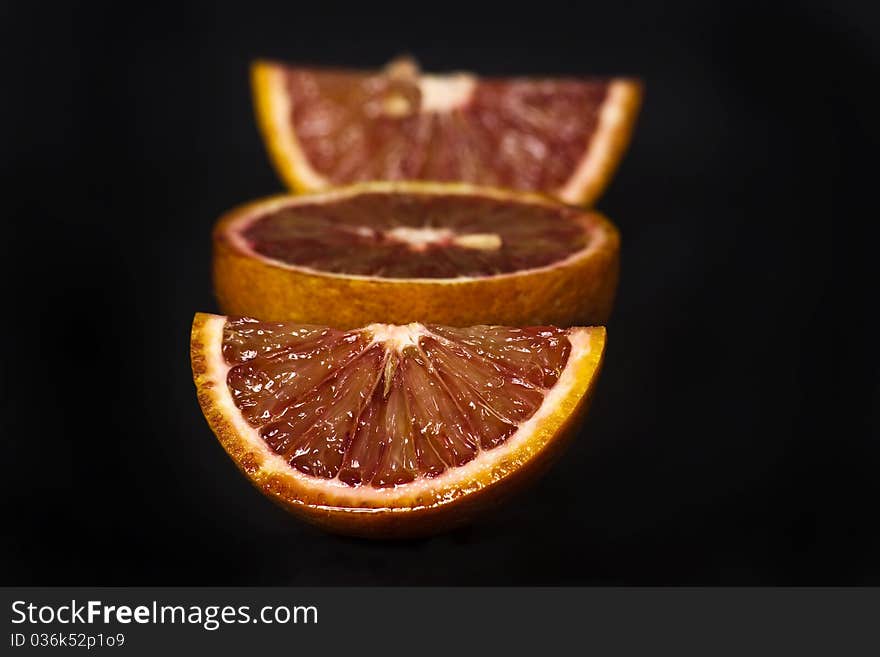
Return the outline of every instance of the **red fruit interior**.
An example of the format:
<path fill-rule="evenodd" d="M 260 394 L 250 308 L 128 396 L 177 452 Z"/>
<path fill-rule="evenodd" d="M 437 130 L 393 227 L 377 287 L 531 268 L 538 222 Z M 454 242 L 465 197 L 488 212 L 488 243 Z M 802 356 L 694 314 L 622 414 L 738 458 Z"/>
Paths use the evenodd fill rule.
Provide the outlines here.
<path fill-rule="evenodd" d="M 350 486 L 369 485 L 379 488 L 409 483 L 421 477 L 432 477 L 473 460 L 480 451 L 498 447 L 539 408 L 548 389 L 556 383 L 568 359 L 571 346 L 564 330 L 553 327 L 489 327 L 453 328 L 412 324 L 402 328 L 382 325 L 351 331 L 283 323 L 267 323 L 245 318 L 229 318 L 224 329 L 223 355 L 231 367 L 226 380 L 237 407 L 273 450 L 303 474 L 327 479 L 336 478 Z"/>
<path fill-rule="evenodd" d="M 562 187 L 578 166 L 597 127 L 600 108 L 608 92 L 608 81 L 599 79 L 472 79 L 475 83 L 454 106 L 436 111 L 425 100 L 423 78 L 415 70 L 402 73 L 394 68 L 378 73 L 290 68 L 286 70 L 287 91 L 292 101 L 291 121 L 301 147 L 314 170 L 334 184 L 371 180 L 407 180 L 460 181 L 525 190 L 552 190 Z"/>
<path fill-rule="evenodd" d="M 588 230 L 578 210 L 563 206 L 549 206 L 467 195 L 445 195 L 369 192 L 318 203 L 292 205 L 260 217 L 246 227 L 242 235 L 256 253 L 285 263 L 329 272 L 391 278 L 444 278 L 489 276 L 545 266 L 561 260 L 586 247 L 589 239 Z"/>

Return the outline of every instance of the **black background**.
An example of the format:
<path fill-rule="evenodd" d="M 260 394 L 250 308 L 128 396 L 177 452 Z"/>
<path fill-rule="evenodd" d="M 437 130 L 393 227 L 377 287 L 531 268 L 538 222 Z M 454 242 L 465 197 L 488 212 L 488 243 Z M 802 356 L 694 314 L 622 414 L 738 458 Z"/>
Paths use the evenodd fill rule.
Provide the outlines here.
<path fill-rule="evenodd" d="M 10 3 L 1 4 L 3 217 L 2 300 L 2 584 L 733 584 L 880 583 L 877 468 L 878 374 L 874 331 L 876 222 L 876 112 L 870 93 L 878 78 L 878 17 L 859 5 L 827 7 L 818 3 L 591 3 L 347 5 L 318 2 L 214 4 Z M 582 437 L 550 475 L 525 496 L 476 527 L 418 542 L 381 543 L 331 537 L 291 519 L 249 486 L 217 444 L 198 409 L 188 362 L 189 326 L 194 312 L 217 310 L 211 293 L 209 228 L 219 214 L 235 204 L 281 190 L 254 126 L 247 77 L 248 62 L 257 56 L 372 67 L 405 50 L 418 56 L 426 69 L 474 69 L 483 73 L 629 73 L 644 77 L 648 94 L 631 152 L 599 206 L 618 223 L 624 237 L 622 278 L 603 378 Z"/>

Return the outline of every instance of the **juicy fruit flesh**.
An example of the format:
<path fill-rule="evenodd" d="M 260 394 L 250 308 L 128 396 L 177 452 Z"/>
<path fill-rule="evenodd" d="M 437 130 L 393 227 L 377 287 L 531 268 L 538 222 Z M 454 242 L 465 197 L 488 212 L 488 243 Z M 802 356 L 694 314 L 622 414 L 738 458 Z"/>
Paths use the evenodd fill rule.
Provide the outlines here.
<path fill-rule="evenodd" d="M 292 205 L 258 218 L 243 230 L 242 235 L 256 253 L 289 264 L 328 272 L 391 278 L 443 278 L 488 276 L 542 267 L 564 259 L 587 246 L 589 235 L 576 210 L 562 206 L 548 206 L 481 197 L 457 195 L 430 195 L 371 192 L 320 203 Z"/>
<path fill-rule="evenodd" d="M 605 79 L 478 79 L 466 75 L 434 76 L 420 75 L 414 66 L 394 66 L 377 73 L 291 68 L 285 70 L 287 92 L 292 102 L 290 120 L 301 147 L 313 169 L 333 185 L 368 180 L 410 180 L 457 181 L 527 190 L 550 190 L 562 187 L 580 162 L 599 123 L 600 109 L 610 86 Z"/>
<path fill-rule="evenodd" d="M 547 391 L 556 383 L 567 362 L 571 346 L 564 330 L 553 327 L 489 327 L 453 328 L 413 324 L 405 326 L 374 325 L 355 331 L 282 323 L 267 323 L 245 318 L 229 319 L 224 328 L 223 355 L 230 368 L 226 380 L 234 401 L 247 422 L 258 431 L 269 447 L 302 474 L 325 479 L 337 479 L 348 486 L 390 487 L 437 475 L 473 460 L 482 451 L 500 446 L 539 409 Z"/>

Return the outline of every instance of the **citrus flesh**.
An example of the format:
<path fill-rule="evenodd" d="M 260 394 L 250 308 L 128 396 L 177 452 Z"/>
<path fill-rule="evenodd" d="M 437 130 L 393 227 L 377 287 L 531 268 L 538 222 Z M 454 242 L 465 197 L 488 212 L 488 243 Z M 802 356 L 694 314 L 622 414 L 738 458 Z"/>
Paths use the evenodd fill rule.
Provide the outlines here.
<path fill-rule="evenodd" d="M 375 191 L 342 198 L 331 202 L 303 203 L 278 209 L 257 218 L 240 233 L 254 251 L 268 258 L 321 271 L 388 278 L 446 278 L 487 276 L 541 267 L 564 259 L 587 246 L 590 231 L 578 221 L 579 211 L 563 206 L 535 206 L 504 199 L 436 194 L 397 194 Z"/>
<path fill-rule="evenodd" d="M 465 522 L 541 473 L 570 437 L 586 407 L 604 350 L 604 328 L 581 328 L 476 326 L 463 329 L 419 324 L 401 326 L 374 324 L 353 330 L 200 314 L 194 320 L 191 342 L 193 372 L 201 406 L 217 437 L 245 474 L 267 495 L 298 515 L 337 532 L 370 536 L 400 536 L 433 533 Z"/>
<path fill-rule="evenodd" d="M 398 59 L 379 71 L 310 68 L 271 62 L 258 62 L 253 66 L 252 81 L 259 122 L 273 159 L 283 179 L 295 190 L 310 191 L 361 181 L 380 180 L 460 181 L 480 185 L 549 193 L 571 203 L 591 203 L 603 191 L 628 145 L 641 97 L 640 83 L 627 78 L 482 78 L 469 73 L 435 75 L 422 73 L 411 59 Z"/>
<path fill-rule="evenodd" d="M 604 323 L 610 312 L 617 280 L 619 238 L 613 226 L 599 214 L 532 195 L 458 185 L 388 182 L 363 184 L 313 195 L 269 198 L 235 210 L 220 220 L 214 234 L 214 274 L 216 291 L 224 313 L 350 327 L 379 322 L 403 324 L 417 321 L 463 326 L 483 323 L 572 325 Z"/>

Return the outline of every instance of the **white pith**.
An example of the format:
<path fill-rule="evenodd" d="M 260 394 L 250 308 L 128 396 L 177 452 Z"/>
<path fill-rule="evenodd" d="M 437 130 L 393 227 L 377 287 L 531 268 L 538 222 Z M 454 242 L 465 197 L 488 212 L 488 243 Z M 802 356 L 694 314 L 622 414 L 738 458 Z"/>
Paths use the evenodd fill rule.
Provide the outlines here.
<path fill-rule="evenodd" d="M 441 245 L 448 244 L 470 249 L 481 250 L 498 250 L 502 244 L 502 240 L 499 235 L 490 233 L 480 233 L 458 234 L 447 228 L 438 228 L 427 226 L 418 228 L 402 226 L 398 226 L 384 233 L 385 237 L 398 242 L 406 244 L 414 251 L 425 251 L 429 246 L 437 244 Z"/>
<path fill-rule="evenodd" d="M 421 114 L 450 112 L 467 106 L 470 102 L 476 87 L 476 79 L 470 74 L 459 73 L 446 75 L 423 75 L 413 80 L 420 92 L 420 100 L 418 110 Z M 383 115 L 397 118 L 411 115 L 417 109 L 407 98 L 397 92 L 393 92 L 384 98 L 381 105 Z"/>
<path fill-rule="evenodd" d="M 403 351 L 404 348 L 410 346 L 417 346 L 420 337 L 428 334 L 427 330 L 422 324 L 416 323 L 412 323 L 405 325 L 377 324 L 367 325 L 364 330 L 373 336 L 370 344 L 384 343 L 387 350 Z"/>
<path fill-rule="evenodd" d="M 501 248 L 503 241 L 499 235 L 492 233 L 472 233 L 468 234 L 457 235 L 452 241 L 456 246 L 464 248 L 487 251 L 496 250 Z"/>
<path fill-rule="evenodd" d="M 419 77 L 418 84 L 421 96 L 420 112 L 424 113 L 437 112 L 449 112 L 467 106 L 472 98 L 476 85 L 475 76 L 465 73 L 444 75 L 436 75 L 424 74 Z"/>
<path fill-rule="evenodd" d="M 423 250 L 429 245 L 447 242 L 451 241 L 455 237 L 455 233 L 451 230 L 447 228 L 421 227 L 420 228 L 401 226 L 397 226 L 384 234 L 390 239 L 407 244 L 415 250 Z"/>
<path fill-rule="evenodd" d="M 594 198 L 596 191 L 593 186 L 601 184 L 600 174 L 605 167 L 608 159 L 614 156 L 616 146 L 615 141 L 623 125 L 629 120 L 626 109 L 632 103 L 635 92 L 630 82 L 615 81 L 610 84 L 607 95 L 600 108 L 598 125 L 588 144 L 585 155 L 573 174 L 557 194 L 563 200 L 570 203 L 579 203 L 584 198 Z"/>
<path fill-rule="evenodd" d="M 325 203 L 349 198 L 364 193 L 390 193 L 454 195 L 489 198 L 505 201 L 515 200 L 520 203 L 554 207 L 558 205 L 537 194 L 523 193 L 512 194 L 506 191 L 489 188 L 477 188 L 464 184 L 434 183 L 419 183 L 415 184 L 386 181 L 352 185 L 347 187 L 301 196 L 280 196 L 256 203 L 226 224 L 223 233 L 231 246 L 245 255 L 281 268 L 315 275 L 357 280 L 381 280 L 385 282 L 402 281 L 435 285 L 440 282 L 461 283 L 477 279 L 472 277 L 440 278 L 394 278 L 330 272 L 289 263 L 257 253 L 243 235 L 249 225 L 264 216 L 286 208 L 301 205 Z M 587 258 L 604 246 L 609 238 L 609 230 L 600 222 L 593 222 L 585 228 L 588 233 L 588 243 L 584 248 L 559 261 L 540 267 L 480 277 L 479 280 L 528 275 L 538 272 L 566 266 L 576 261 Z M 481 233 L 476 235 L 480 241 L 493 234 Z M 457 238 L 459 244 L 463 239 L 466 245 L 468 236 L 464 235 Z M 469 248 L 494 248 L 492 243 L 481 246 Z"/>
<path fill-rule="evenodd" d="M 265 474 L 292 478 L 300 489 L 315 497 L 331 493 L 337 505 L 345 505 L 347 499 L 352 510 L 374 511 L 378 508 L 394 508 L 398 500 L 407 500 L 407 508 L 413 509 L 412 500 L 423 496 L 425 506 L 444 501 L 437 497 L 439 490 L 451 498 L 459 488 L 480 480 L 491 484 L 490 474 L 496 465 L 514 457 L 529 460 L 545 445 L 531 446 L 529 440 L 560 404 L 580 382 L 575 374 L 581 361 L 590 357 L 592 328 L 571 328 L 567 336 L 572 346 L 568 361 L 556 384 L 546 394 L 543 403 L 532 417 L 523 423 L 497 448 L 479 451 L 476 457 L 463 466 L 448 469 L 434 478 L 421 477 L 410 483 L 379 489 L 368 485 L 353 487 L 337 479 L 325 479 L 308 476 L 295 469 L 271 449 L 255 429 L 246 420 L 234 402 L 226 381 L 230 366 L 222 355 L 223 330 L 226 320 L 225 316 L 207 315 L 201 335 L 205 349 L 205 389 L 210 391 L 214 404 L 261 463 L 260 467 Z M 422 325 L 382 328 L 380 324 L 367 327 L 377 336 L 387 337 L 399 344 L 407 343 L 428 331 Z"/>

